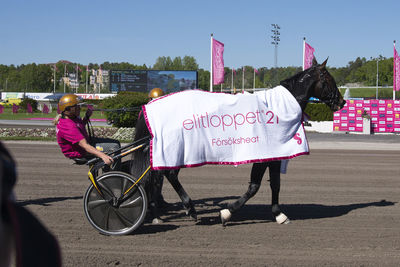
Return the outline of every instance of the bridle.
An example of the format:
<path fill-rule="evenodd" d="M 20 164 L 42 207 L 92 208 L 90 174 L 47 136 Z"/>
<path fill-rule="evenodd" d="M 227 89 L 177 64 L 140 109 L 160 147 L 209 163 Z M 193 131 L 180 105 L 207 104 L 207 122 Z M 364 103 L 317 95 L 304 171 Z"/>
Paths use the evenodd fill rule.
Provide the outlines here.
<path fill-rule="evenodd" d="M 326 74 L 328 73 L 325 69 L 324 71 L 320 71 L 319 76 L 319 81 L 321 84 L 321 88 L 320 101 L 325 104 L 332 108 L 335 106 L 339 106 L 339 98 L 340 100 L 339 94 L 340 94 L 338 89 L 334 90 L 329 86 L 329 82 L 327 81 Z"/>

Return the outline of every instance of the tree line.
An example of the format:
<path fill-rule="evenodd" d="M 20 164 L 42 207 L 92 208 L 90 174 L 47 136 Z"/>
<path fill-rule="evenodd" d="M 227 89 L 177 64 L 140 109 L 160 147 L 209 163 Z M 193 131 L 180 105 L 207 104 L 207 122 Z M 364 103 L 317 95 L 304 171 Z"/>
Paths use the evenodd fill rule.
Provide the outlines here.
<path fill-rule="evenodd" d="M 210 81 L 210 72 L 199 67 L 194 57 L 189 56 L 172 58 L 163 56 L 157 58 L 154 66 L 137 65 L 126 62 L 117 63 L 105 62 L 101 64 L 95 64 L 91 63 L 87 66 L 77 63 L 66 61 L 60 61 L 56 63 L 42 64 L 23 64 L 18 66 L 12 65 L 0 65 L 0 90 L 12 92 L 54 92 L 63 92 L 65 86 L 62 78 L 70 73 L 78 74 L 80 86 L 78 92 L 85 92 L 86 78 L 90 77 L 90 72 L 87 76 L 87 71 L 103 69 L 104 70 L 194 70 L 198 71 L 198 84 L 200 89 L 208 90 Z M 366 86 L 375 86 L 377 75 L 377 61 L 379 69 L 379 86 L 391 86 L 393 83 L 393 58 L 387 58 L 380 56 L 377 58 L 372 58 L 368 59 L 359 57 L 354 60 L 349 62 L 346 67 L 334 68 L 328 67 L 328 70 L 335 79 L 338 86 L 342 86 L 349 83 L 356 83 Z M 278 85 L 280 81 L 288 78 L 302 70 L 301 67 L 290 67 L 268 68 L 264 67 L 256 69 L 248 65 L 237 69 L 225 67 L 225 82 L 221 85 L 214 86 L 214 91 L 219 91 L 220 88 L 226 89 L 257 88 L 270 88 Z M 72 89 L 67 87 L 68 92 Z"/>

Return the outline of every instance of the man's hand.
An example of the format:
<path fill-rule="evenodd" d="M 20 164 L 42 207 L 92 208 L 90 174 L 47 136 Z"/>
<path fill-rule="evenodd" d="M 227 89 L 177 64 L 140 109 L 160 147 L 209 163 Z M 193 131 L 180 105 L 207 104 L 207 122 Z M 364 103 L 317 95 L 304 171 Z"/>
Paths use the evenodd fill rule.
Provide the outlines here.
<path fill-rule="evenodd" d="M 88 119 L 89 119 L 92 114 L 93 114 L 93 110 L 89 108 L 88 108 L 85 114 L 85 118 Z"/>
<path fill-rule="evenodd" d="M 103 153 L 103 155 L 101 157 L 102 161 L 103 160 L 105 164 L 109 165 L 114 162 L 112 158 L 112 157 L 109 156 Z"/>

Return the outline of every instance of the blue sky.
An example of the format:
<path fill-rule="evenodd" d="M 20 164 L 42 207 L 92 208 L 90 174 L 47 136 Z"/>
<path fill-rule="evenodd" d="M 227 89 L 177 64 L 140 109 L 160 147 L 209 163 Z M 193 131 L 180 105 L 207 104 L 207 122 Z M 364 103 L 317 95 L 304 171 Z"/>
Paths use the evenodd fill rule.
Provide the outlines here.
<path fill-rule="evenodd" d="M 130 0 L 108 1 L 99 0 L 95 1 L 21 0 L 0 0 L 0 64 L 13 65 L 33 63 L 48 63 L 60 60 L 67 60 L 81 64 L 111 62 L 128 62 L 134 64 L 152 66 L 159 56 L 182 57 L 186 55 L 193 56 L 201 68 L 210 70 L 210 34 L 214 32 L 214 37 L 225 44 L 224 60 L 227 67 L 239 68 L 245 65 L 270 68 L 274 66 L 274 47 L 271 43 L 271 23 L 280 24 L 281 41 L 278 48 L 278 67 L 302 66 L 302 46 L 303 38 L 316 49 L 315 55 L 320 62 L 329 56 L 328 67 L 343 67 L 358 57 L 370 58 L 381 55 L 388 58 L 393 57 L 393 39 L 400 43 L 400 1 L 391 0 L 369 1 L 354 0 L 316 1 L 285 1 L 253 0 L 241 1 L 209 0 L 193 1 L 189 0 L 149 1 Z"/>

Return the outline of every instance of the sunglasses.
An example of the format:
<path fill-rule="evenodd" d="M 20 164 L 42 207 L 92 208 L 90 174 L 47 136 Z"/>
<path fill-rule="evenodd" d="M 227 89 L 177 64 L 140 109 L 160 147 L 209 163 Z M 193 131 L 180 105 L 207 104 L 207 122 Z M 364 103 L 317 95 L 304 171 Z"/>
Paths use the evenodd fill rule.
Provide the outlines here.
<path fill-rule="evenodd" d="M 80 105 L 76 104 L 78 105 L 75 105 L 67 107 L 66 108 L 67 111 L 72 110 L 70 109 L 75 108 L 79 107 L 80 109 Z"/>

